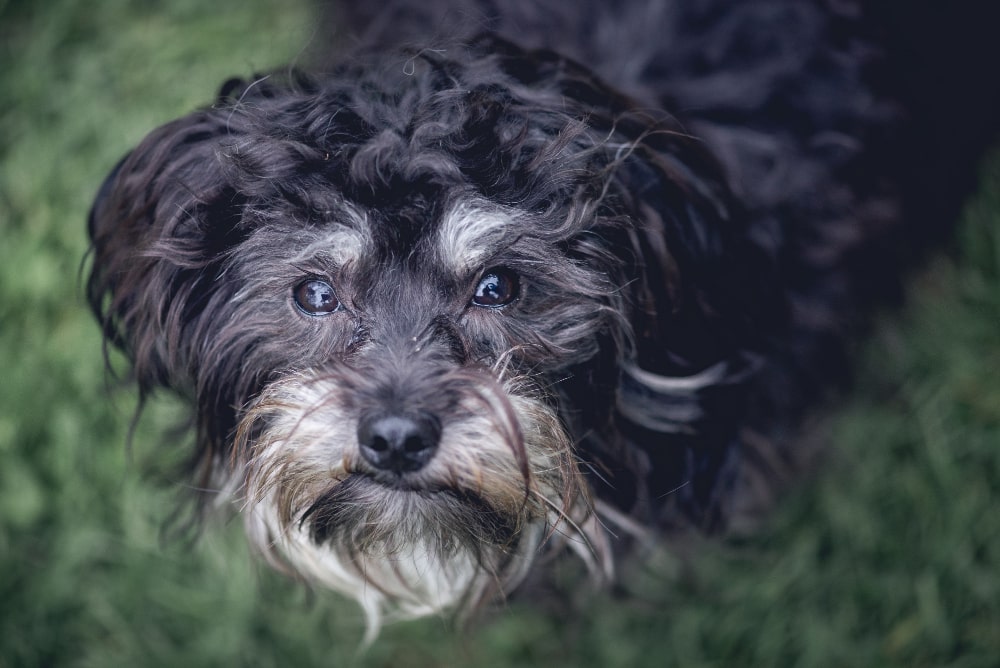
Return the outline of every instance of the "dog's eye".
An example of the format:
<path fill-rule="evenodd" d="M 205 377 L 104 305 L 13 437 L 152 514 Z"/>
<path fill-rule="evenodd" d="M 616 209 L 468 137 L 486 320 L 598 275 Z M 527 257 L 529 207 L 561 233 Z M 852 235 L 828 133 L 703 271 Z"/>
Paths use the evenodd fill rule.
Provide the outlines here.
<path fill-rule="evenodd" d="M 488 270 L 484 273 L 477 286 L 473 297 L 471 301 L 473 305 L 488 308 L 498 308 L 512 303 L 519 295 L 520 287 L 517 275 L 511 270 L 499 267 Z"/>
<path fill-rule="evenodd" d="M 296 305 L 305 313 L 315 316 L 323 316 L 336 311 L 342 306 L 332 287 L 324 281 L 316 279 L 308 279 L 298 284 L 294 290 L 293 295 Z"/>

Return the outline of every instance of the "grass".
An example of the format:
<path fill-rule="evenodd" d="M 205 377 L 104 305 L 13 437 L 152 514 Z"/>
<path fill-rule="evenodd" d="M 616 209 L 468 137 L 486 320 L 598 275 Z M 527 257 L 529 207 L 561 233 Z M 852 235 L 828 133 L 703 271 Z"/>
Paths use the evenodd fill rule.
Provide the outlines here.
<path fill-rule="evenodd" d="M 908 310 L 883 318 L 859 356 L 858 389 L 824 426 L 836 447 L 819 477 L 791 493 L 761 532 L 746 540 L 700 545 L 688 561 L 665 549 L 629 579 L 630 596 L 582 592 L 572 610 L 513 603 L 482 624 L 457 635 L 438 619 L 390 627 L 368 653 L 355 655 L 362 628 L 356 608 L 324 592 L 309 593 L 250 558 L 237 522 L 222 523 L 195 543 L 162 540 L 162 529 L 184 484 L 168 473 L 184 446 L 161 437 L 182 409 L 165 397 L 142 420 L 133 450 L 124 446 L 135 395 L 128 390 L 107 394 L 98 333 L 80 295 L 79 266 L 86 249 L 84 226 L 88 206 L 107 169 L 152 127 L 206 102 L 223 79 L 288 62 L 312 35 L 308 3 L 257 0 L 147 1 L 0 0 L 0 487 L 0 667 L 5 666 L 456 666 L 995 666 L 1000 655 L 1000 245 L 1000 154 L 986 165 L 980 190 L 967 209 L 953 252 L 939 256 L 916 281 Z"/>

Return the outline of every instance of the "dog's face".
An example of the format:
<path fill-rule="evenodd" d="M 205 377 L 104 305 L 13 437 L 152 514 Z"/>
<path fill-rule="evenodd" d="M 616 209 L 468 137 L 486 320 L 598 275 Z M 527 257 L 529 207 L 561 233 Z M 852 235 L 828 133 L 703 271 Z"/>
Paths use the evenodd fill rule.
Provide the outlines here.
<path fill-rule="evenodd" d="M 353 596 L 364 606 L 374 626 L 387 610 L 410 616 L 472 606 L 517 584 L 542 546 L 568 544 L 599 570 L 608 568 L 609 552 L 594 510 L 595 496 L 607 497 L 627 511 L 641 494 L 649 466 L 624 429 L 657 435 L 679 462 L 689 458 L 681 440 L 707 418 L 703 388 L 722 382 L 744 336 L 742 307 L 753 263 L 713 162 L 698 144 L 669 123 L 637 114 L 627 101 L 574 65 L 545 53 L 526 54 L 493 39 L 461 52 L 348 66 L 320 82 L 242 84 L 218 105 L 157 129 L 110 175 L 90 216 L 95 260 L 88 291 L 108 336 L 130 356 L 143 393 L 166 386 L 190 397 L 197 411 L 197 484 L 235 498 L 255 544 L 281 566 Z"/>
<path fill-rule="evenodd" d="M 544 239 L 546 223 L 529 213 L 498 206 L 461 187 L 390 212 L 337 201 L 310 225 L 291 206 L 249 235 L 226 268 L 239 290 L 230 297 L 227 316 L 238 331 L 221 330 L 216 345 L 246 350 L 241 363 L 272 373 L 241 417 L 236 434 L 237 472 L 250 531 L 258 545 L 275 548 L 299 571 L 377 607 L 387 597 L 409 615 L 451 607 L 466 598 L 476 600 L 520 577 L 547 531 L 573 534 L 589 512 L 569 438 L 556 412 L 552 385 L 558 372 L 597 354 L 598 335 L 608 329 L 614 290 L 607 276 L 579 265 L 557 249 L 562 239 Z M 269 339 L 244 346 L 233 341 L 265 332 Z"/>

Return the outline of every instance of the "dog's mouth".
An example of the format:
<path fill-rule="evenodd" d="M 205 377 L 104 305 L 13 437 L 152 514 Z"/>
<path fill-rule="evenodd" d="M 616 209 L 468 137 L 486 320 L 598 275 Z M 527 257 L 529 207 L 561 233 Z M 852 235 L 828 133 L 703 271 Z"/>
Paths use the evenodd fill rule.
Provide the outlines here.
<path fill-rule="evenodd" d="M 472 490 L 436 485 L 419 484 L 412 478 L 405 476 L 386 476 L 367 473 L 352 473 L 316 498 L 300 516 L 300 524 L 317 544 L 332 542 L 349 545 L 362 554 L 385 554 L 416 542 L 432 542 L 445 552 L 460 547 L 477 552 L 487 546 L 512 550 L 524 525 L 523 515 L 499 509 L 482 494 Z"/>
<path fill-rule="evenodd" d="M 349 471 L 347 478 L 359 477 L 390 491 L 419 494 L 432 494 L 447 491 L 448 487 L 438 484 L 428 483 L 424 476 L 414 473 L 398 473 L 363 469 L 365 470 Z"/>

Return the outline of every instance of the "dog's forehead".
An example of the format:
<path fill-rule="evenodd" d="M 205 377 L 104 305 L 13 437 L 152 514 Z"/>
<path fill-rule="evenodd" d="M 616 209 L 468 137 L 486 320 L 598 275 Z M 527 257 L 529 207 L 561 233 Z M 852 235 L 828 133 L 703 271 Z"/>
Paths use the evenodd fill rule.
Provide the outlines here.
<path fill-rule="evenodd" d="M 299 251 L 302 258 L 321 256 L 329 256 L 339 265 L 377 266 L 384 269 L 393 264 L 416 262 L 425 271 L 431 266 L 449 276 L 462 276 L 485 267 L 491 258 L 508 250 L 514 238 L 525 235 L 528 214 L 472 196 L 457 198 L 439 212 L 429 212 L 421 217 L 359 206 L 344 202 L 338 207 L 332 224 L 314 229 L 313 239 Z"/>
<path fill-rule="evenodd" d="M 464 199 L 459 201 L 444 214 L 433 236 L 432 243 L 442 265 L 457 274 L 466 273 L 484 265 L 490 257 L 504 248 L 511 240 L 511 233 L 518 221 L 524 219 L 525 214 L 477 199 Z"/>

